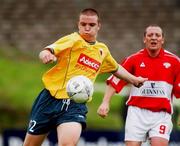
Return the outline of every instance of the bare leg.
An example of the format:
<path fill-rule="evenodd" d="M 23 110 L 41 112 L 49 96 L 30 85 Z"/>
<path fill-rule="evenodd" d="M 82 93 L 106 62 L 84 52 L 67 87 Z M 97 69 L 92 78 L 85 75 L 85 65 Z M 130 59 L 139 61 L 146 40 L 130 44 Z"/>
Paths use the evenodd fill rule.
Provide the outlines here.
<path fill-rule="evenodd" d="M 152 137 L 151 140 L 151 146 L 168 146 L 168 140 L 164 138 L 158 137 Z"/>
<path fill-rule="evenodd" d="M 27 133 L 25 138 L 23 146 L 41 146 L 42 143 L 45 138 L 46 138 L 47 134 L 41 135 L 35 135 L 29 134 Z"/>
<path fill-rule="evenodd" d="M 135 141 L 125 141 L 125 145 L 128 146 L 141 146 L 141 143 L 143 142 Z"/>
<path fill-rule="evenodd" d="M 58 139 L 58 146 L 76 146 L 76 144 L 77 144 L 80 137 L 81 131 L 82 131 L 82 127 L 80 123 L 74 122 L 67 122 L 69 123 L 64 123 L 60 125 L 57 127 Z"/>

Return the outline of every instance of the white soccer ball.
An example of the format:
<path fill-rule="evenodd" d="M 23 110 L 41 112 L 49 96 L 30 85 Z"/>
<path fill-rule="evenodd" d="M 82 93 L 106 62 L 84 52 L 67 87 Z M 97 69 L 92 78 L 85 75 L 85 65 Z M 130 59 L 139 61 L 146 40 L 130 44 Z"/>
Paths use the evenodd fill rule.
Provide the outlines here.
<path fill-rule="evenodd" d="M 68 96 L 77 103 L 83 103 L 87 102 L 92 95 L 93 95 L 94 89 L 92 81 L 88 78 L 82 75 L 78 75 L 80 76 L 76 76 L 70 79 L 67 84 L 66 89 Z"/>

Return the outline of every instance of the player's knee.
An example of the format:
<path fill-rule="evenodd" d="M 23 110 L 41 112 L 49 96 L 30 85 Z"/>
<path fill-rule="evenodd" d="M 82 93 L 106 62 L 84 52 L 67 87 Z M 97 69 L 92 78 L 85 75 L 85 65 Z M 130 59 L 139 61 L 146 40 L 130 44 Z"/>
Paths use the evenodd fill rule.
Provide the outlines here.
<path fill-rule="evenodd" d="M 77 142 L 71 141 L 66 141 L 62 142 L 60 142 L 59 141 L 58 146 L 76 146 L 77 144 Z"/>

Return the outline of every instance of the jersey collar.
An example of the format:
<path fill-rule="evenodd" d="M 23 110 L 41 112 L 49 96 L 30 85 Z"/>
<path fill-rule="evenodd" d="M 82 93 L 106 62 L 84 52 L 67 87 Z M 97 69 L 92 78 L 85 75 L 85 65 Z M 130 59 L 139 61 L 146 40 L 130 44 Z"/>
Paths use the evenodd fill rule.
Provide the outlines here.
<path fill-rule="evenodd" d="M 154 57 L 155 58 L 163 57 L 164 55 L 164 50 L 165 49 L 161 48 L 159 53 L 158 56 Z M 144 47 L 144 52 L 143 50 L 144 54 L 145 55 L 152 58 L 149 54 L 146 47 L 145 49 Z"/>

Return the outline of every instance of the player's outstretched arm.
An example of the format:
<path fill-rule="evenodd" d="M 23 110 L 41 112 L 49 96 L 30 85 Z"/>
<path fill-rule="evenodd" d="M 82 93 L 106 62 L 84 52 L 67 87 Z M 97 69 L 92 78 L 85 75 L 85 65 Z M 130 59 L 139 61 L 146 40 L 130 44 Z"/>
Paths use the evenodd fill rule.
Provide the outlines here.
<path fill-rule="evenodd" d="M 55 55 L 51 53 L 52 52 L 47 49 L 44 50 L 39 53 L 39 57 L 41 61 L 45 64 L 53 62 L 57 60 L 56 56 Z"/>
<path fill-rule="evenodd" d="M 137 87 L 141 87 L 142 86 L 144 82 L 148 80 L 148 78 L 138 77 L 135 76 L 128 72 L 125 68 L 120 65 L 119 66 L 118 70 L 114 73 L 115 76 L 128 82 L 129 83 L 130 83 Z"/>
<path fill-rule="evenodd" d="M 115 93 L 116 92 L 114 88 L 110 85 L 110 84 L 106 86 L 106 88 L 105 92 L 104 97 L 101 104 L 100 105 L 97 111 L 98 115 L 102 117 L 103 118 L 104 118 L 108 116 L 109 109 L 109 105 L 111 100 L 111 98 Z"/>

